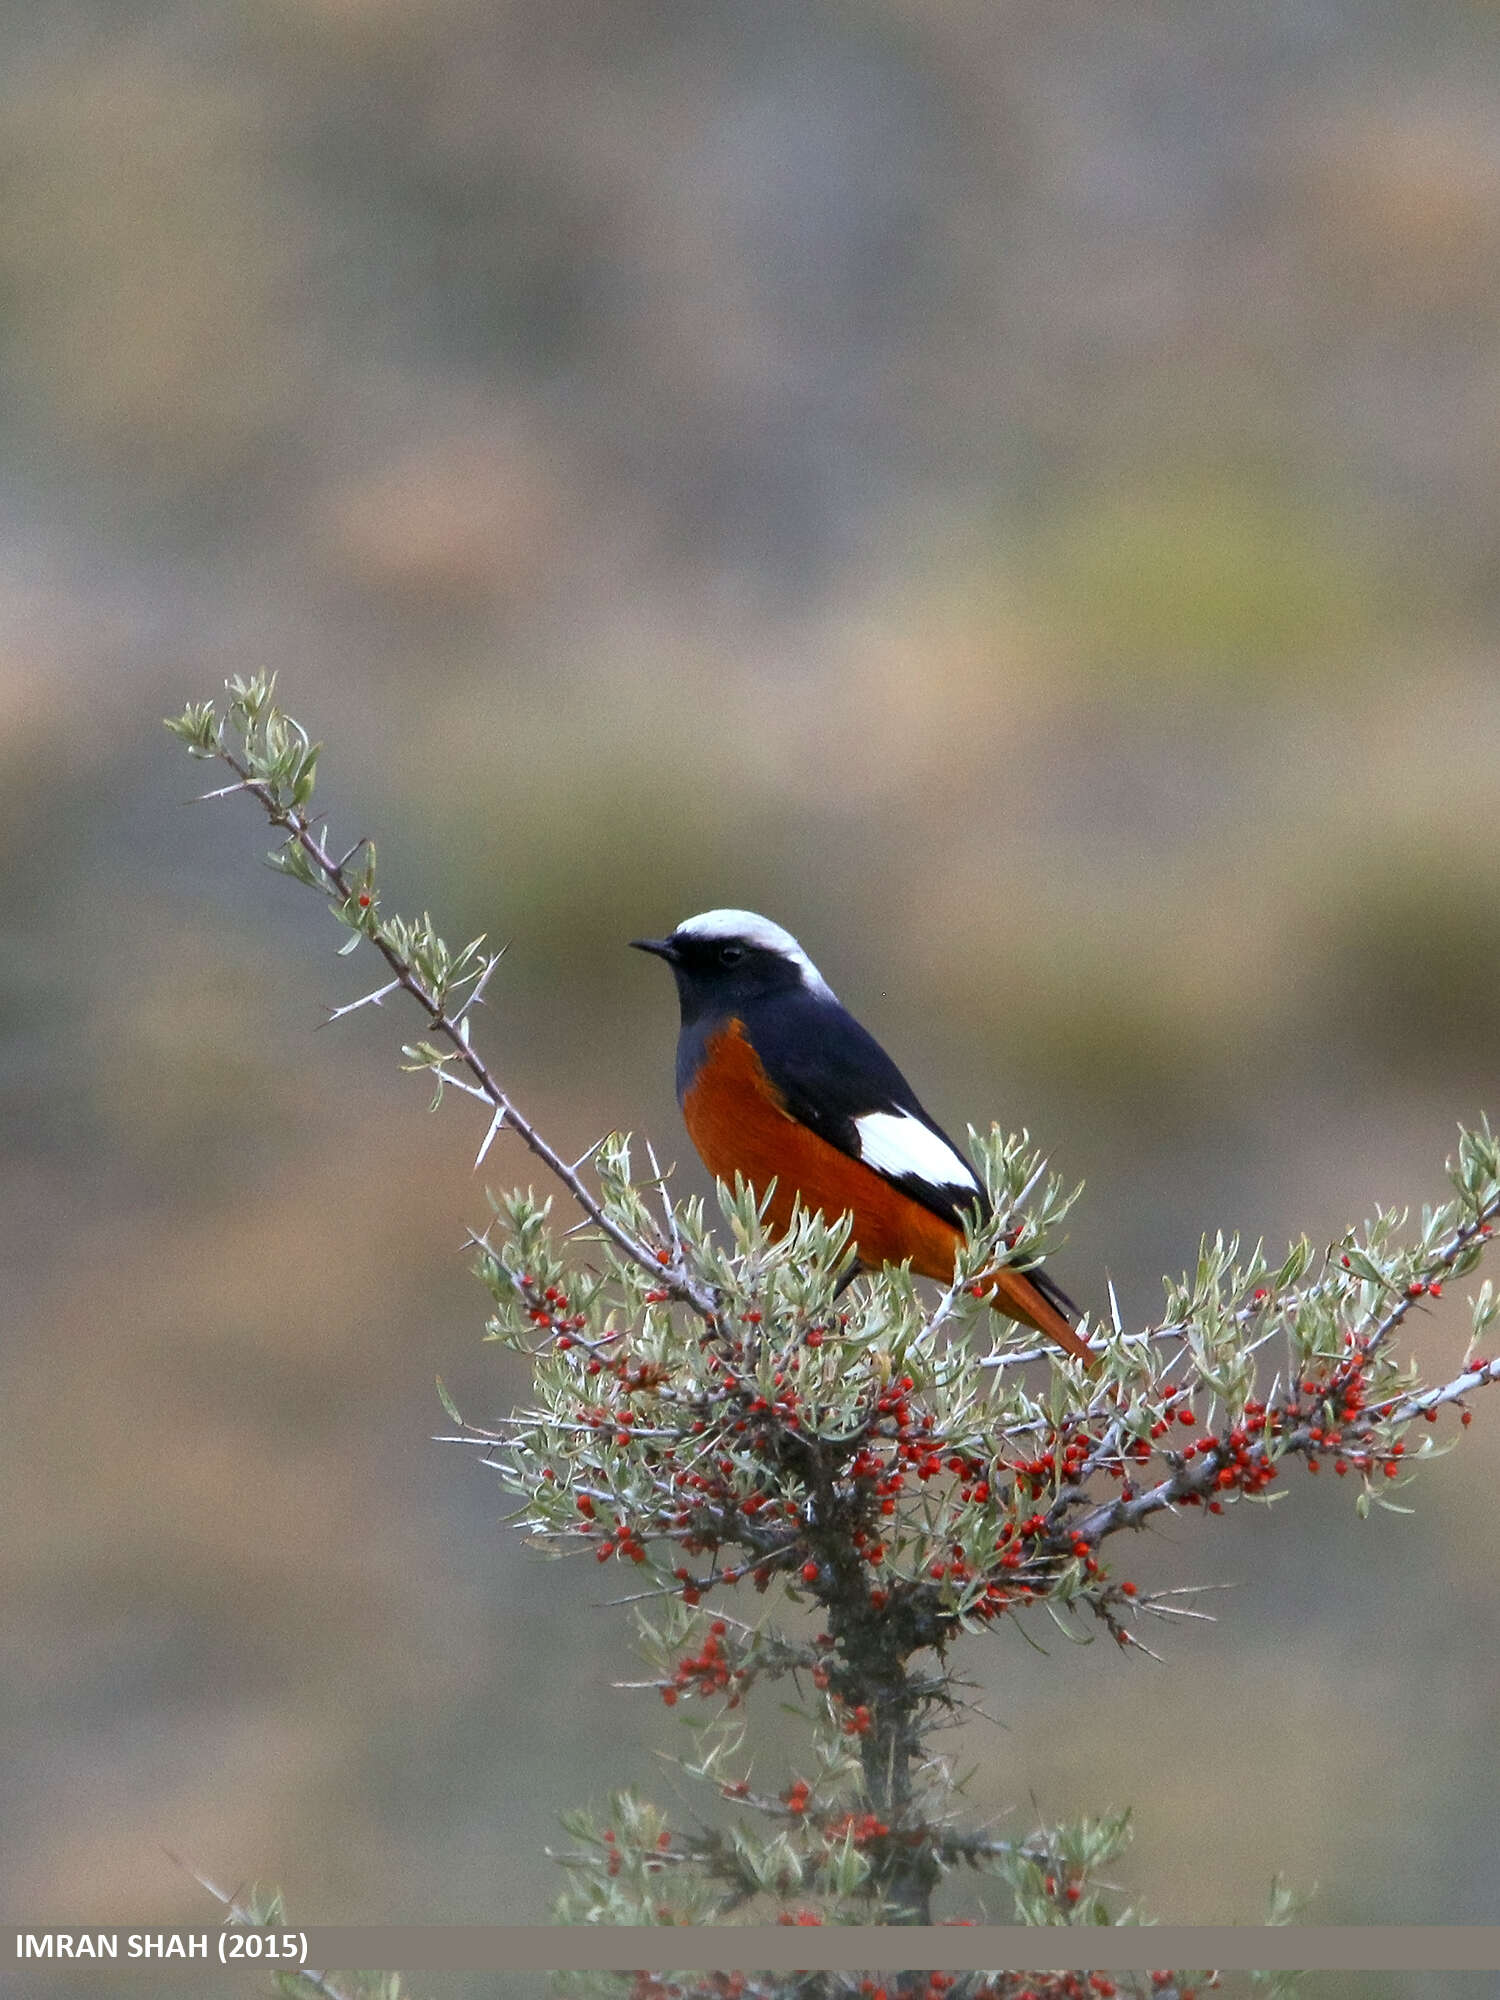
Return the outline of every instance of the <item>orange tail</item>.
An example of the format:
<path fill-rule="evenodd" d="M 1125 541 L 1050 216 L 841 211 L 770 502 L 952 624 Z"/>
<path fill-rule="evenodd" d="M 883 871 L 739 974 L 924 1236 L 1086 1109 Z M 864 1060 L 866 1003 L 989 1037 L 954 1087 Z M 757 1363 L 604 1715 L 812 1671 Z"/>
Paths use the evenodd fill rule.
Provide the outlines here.
<path fill-rule="evenodd" d="M 1006 1267 L 990 1281 L 990 1304 L 1011 1318 L 1035 1329 L 1064 1349 L 1071 1356 L 1092 1367 L 1098 1358 L 1092 1349 L 1078 1336 L 1061 1310 L 1043 1292 L 1032 1276 L 1016 1268 Z"/>

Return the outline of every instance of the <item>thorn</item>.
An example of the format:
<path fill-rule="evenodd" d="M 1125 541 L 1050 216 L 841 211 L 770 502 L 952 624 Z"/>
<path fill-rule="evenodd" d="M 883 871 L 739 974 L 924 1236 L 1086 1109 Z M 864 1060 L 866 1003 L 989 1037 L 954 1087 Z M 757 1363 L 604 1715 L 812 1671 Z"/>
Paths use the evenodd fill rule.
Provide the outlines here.
<path fill-rule="evenodd" d="M 605 1135 L 590 1144 L 570 1167 L 569 1172 L 576 1174 L 596 1155 L 609 1135 Z"/>
<path fill-rule="evenodd" d="M 494 1100 L 487 1091 L 444 1068 L 440 1070 L 436 1064 L 421 1063 L 412 1066 L 417 1069 L 431 1067 L 439 1075 L 445 1087 L 459 1090 L 487 1105 L 493 1105 Z M 451 1061 L 452 1057 L 446 1057 L 444 1061 Z"/>
<path fill-rule="evenodd" d="M 1014 1199 L 1008 1206 L 1011 1213 L 1016 1210 L 1028 1199 L 1045 1176 L 1049 1162 L 1043 1157 L 1038 1162 L 1036 1167 Z"/>
<path fill-rule="evenodd" d="M 495 953 L 489 957 L 476 977 L 473 985 L 454 1018 L 456 1025 L 463 1026 L 467 1014 L 471 1007 L 483 1004 L 484 990 L 503 953 Z M 464 1038 L 467 1042 L 467 1030 Z"/>
<path fill-rule="evenodd" d="M 1121 1627 L 1125 1632 L 1127 1645 L 1140 1650 L 1159 1664 L 1165 1664 L 1164 1658 L 1141 1640 L 1127 1628 Z"/>
<path fill-rule="evenodd" d="M 666 1184 L 666 1177 L 663 1173 L 652 1142 L 648 1139 L 646 1143 L 646 1149 L 660 1197 L 665 1223 L 672 1245 L 675 1261 L 680 1265 L 682 1258 L 682 1241 Z"/>
<path fill-rule="evenodd" d="M 502 1105 L 496 1110 L 476 1156 L 474 1167 L 475 1172 L 481 1166 L 495 1138 L 504 1126 L 506 1119 L 506 1107 Z"/>
<path fill-rule="evenodd" d="M 177 1866 L 229 1912 L 231 1917 L 237 1913 L 239 1900 L 238 1892 L 226 1892 L 198 1869 L 187 1862 L 171 1849 L 163 1846 L 162 1852 Z"/>
<path fill-rule="evenodd" d="M 983 1367 L 999 1369 L 1022 1364 L 1044 1357 L 1054 1352 L 1053 1347 L 1039 1346 L 1009 1351 L 981 1358 L 979 1365 Z"/>
<path fill-rule="evenodd" d="M 1230 1590 L 1241 1586 L 1232 1581 L 1222 1581 L 1186 1586 L 1166 1587 L 1153 1591 L 1145 1602 L 1150 1602 L 1166 1597 L 1198 1594 L 1209 1591 Z"/>
<path fill-rule="evenodd" d="M 367 1005 L 382 1005 L 385 998 L 399 989 L 401 983 L 399 978 L 353 1002 L 330 1010 L 327 1021 L 319 1024 L 321 1026 L 331 1025 L 342 1018 Z"/>

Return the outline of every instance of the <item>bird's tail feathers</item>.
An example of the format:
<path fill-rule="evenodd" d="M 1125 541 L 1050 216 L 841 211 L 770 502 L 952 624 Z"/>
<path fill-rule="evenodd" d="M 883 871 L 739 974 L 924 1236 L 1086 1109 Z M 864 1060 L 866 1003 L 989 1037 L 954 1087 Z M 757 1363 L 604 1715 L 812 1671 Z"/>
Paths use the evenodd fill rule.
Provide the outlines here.
<path fill-rule="evenodd" d="M 1092 1367 L 1098 1356 L 1075 1332 L 1068 1316 L 1079 1317 L 1079 1309 L 1040 1265 L 1027 1270 L 1007 1265 L 990 1280 L 990 1303 L 995 1309 L 1045 1335 L 1073 1357 Z"/>

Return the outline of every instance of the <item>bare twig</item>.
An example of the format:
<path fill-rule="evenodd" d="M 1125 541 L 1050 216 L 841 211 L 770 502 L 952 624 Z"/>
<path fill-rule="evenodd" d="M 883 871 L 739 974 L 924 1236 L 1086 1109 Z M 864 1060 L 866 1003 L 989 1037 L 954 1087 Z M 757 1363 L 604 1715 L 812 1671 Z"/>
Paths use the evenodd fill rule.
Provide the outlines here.
<path fill-rule="evenodd" d="M 226 1891 L 170 1849 L 163 1849 L 170 1860 L 225 1908 L 225 1923 L 258 1930 L 279 1929 L 241 1900 L 238 1892 Z M 311 1968 L 286 1966 L 276 1968 L 283 1978 L 295 1978 L 305 1983 L 310 1992 L 323 1996 L 325 2000 L 356 2000 L 356 1996 L 337 1983 L 327 1974 Z"/>
<path fill-rule="evenodd" d="M 611 1216 L 571 1165 L 550 1144 L 504 1091 L 466 1032 L 465 1014 L 493 969 L 495 958 L 490 956 L 464 1006 L 452 1013 L 376 922 L 361 930 L 395 975 L 386 987 L 332 1013 L 334 1020 L 365 1004 L 380 1004 L 391 992 L 404 989 L 425 1013 L 434 1031 L 448 1042 L 473 1082 L 444 1074 L 444 1082 L 464 1087 L 491 1105 L 494 1116 L 479 1155 L 481 1161 L 499 1128 L 507 1125 L 565 1189 L 584 1214 L 624 1255 L 652 1274 L 654 1280 L 706 1320 L 714 1320 L 718 1304 L 711 1290 L 694 1279 L 670 1250 L 645 1242 Z M 282 827 L 312 865 L 329 896 L 348 906 L 358 894 L 346 871 L 348 858 L 331 855 L 307 813 L 280 803 L 271 788 L 221 742 L 215 754 L 234 771 L 239 782 L 207 797 L 246 791 L 259 802 L 274 825 Z"/>

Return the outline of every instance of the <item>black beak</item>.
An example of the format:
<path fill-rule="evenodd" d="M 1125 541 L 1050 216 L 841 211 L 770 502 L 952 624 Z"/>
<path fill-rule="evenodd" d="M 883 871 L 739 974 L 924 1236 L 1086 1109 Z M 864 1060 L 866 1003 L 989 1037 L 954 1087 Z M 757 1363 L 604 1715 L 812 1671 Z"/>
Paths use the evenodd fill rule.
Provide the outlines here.
<path fill-rule="evenodd" d="M 630 941 L 631 947 L 665 959 L 670 965 L 678 962 L 678 948 L 671 937 L 663 939 L 643 939 Z"/>

